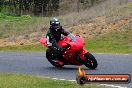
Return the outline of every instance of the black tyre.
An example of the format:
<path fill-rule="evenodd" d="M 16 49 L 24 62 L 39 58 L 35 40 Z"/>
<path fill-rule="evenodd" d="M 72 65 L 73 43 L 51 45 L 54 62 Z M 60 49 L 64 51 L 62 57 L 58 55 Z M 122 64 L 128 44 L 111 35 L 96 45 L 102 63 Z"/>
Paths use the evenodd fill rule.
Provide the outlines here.
<path fill-rule="evenodd" d="M 54 55 L 50 49 L 47 49 L 46 52 L 46 57 L 51 64 L 56 67 L 60 67 L 60 68 L 64 66 L 65 65 L 60 65 L 60 64 L 56 62 L 56 59 Z"/>
<path fill-rule="evenodd" d="M 86 78 L 82 76 L 77 76 L 77 78 L 76 79 L 78 84 L 83 85 L 86 83 Z"/>
<path fill-rule="evenodd" d="M 84 63 L 84 65 L 90 69 L 94 69 L 97 68 L 98 63 L 97 62 L 97 61 L 94 56 L 90 53 L 87 53 L 84 55 L 86 59 Z"/>

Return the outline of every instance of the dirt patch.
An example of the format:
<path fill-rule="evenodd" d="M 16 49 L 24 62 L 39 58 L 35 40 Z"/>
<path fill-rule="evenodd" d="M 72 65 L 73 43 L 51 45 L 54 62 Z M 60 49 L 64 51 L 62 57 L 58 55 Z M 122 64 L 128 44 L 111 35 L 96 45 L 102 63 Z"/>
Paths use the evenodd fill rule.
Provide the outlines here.
<path fill-rule="evenodd" d="M 0 39 L 0 46 L 6 46 L 19 45 L 27 45 L 32 44 L 33 45 L 39 43 L 39 39 L 42 37 L 45 37 L 45 33 L 40 32 L 42 33 L 38 32 L 34 32 L 30 34 L 25 34 L 17 37 L 11 36 L 13 37 L 2 39 Z"/>
<path fill-rule="evenodd" d="M 105 17 L 100 17 L 93 19 L 90 23 L 86 24 L 84 24 L 76 26 L 69 28 L 69 30 L 70 30 L 75 34 L 77 34 L 81 35 L 85 38 L 89 38 L 91 39 L 99 35 L 100 35 L 113 31 L 123 31 L 125 26 L 129 26 L 132 25 L 132 17 L 128 17 L 117 20 L 113 22 L 110 22 L 110 19 L 109 19 Z"/>

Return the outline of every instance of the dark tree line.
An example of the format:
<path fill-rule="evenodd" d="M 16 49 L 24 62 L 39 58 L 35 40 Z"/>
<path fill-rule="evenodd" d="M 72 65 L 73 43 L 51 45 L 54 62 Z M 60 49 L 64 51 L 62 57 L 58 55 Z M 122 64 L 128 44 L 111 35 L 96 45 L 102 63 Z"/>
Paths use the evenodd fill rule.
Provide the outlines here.
<path fill-rule="evenodd" d="M 3 13 L 11 15 L 18 15 L 16 16 L 24 15 L 29 14 L 27 15 L 42 16 L 48 16 L 59 15 L 57 14 L 62 13 L 57 10 L 62 7 L 59 7 L 59 5 L 62 1 L 63 3 L 63 0 L 0 0 L 0 12 Z M 77 5 L 77 9 L 79 13 L 79 9 L 84 9 L 92 7 L 94 5 L 103 1 L 106 1 L 104 0 L 76 0 Z"/>
<path fill-rule="evenodd" d="M 59 7 L 59 0 L 0 0 L 0 12 L 8 14 L 16 15 L 20 15 L 27 14 L 38 16 L 49 16 L 54 14 L 58 14 L 56 13 Z"/>

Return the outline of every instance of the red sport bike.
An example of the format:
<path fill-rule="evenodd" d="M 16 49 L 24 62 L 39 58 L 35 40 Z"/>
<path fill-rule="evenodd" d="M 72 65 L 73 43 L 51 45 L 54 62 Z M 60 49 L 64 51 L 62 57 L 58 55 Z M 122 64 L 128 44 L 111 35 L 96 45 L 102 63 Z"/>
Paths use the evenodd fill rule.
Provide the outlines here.
<path fill-rule="evenodd" d="M 65 65 L 84 65 L 90 69 L 95 69 L 97 66 L 98 65 L 96 60 L 94 56 L 86 50 L 84 48 L 85 42 L 84 44 L 84 39 L 81 37 L 76 35 L 75 37 L 74 35 L 74 42 L 70 37 L 66 36 L 62 38 L 64 39 L 61 39 L 58 43 L 58 45 L 62 46 L 65 50 L 60 56 L 64 57 L 63 58 L 62 60 L 62 58 L 58 58 L 54 57 L 54 51 L 53 51 L 49 49 L 46 50 L 46 57 L 51 64 L 56 67 L 63 67 Z M 41 44 L 47 47 L 47 43 L 46 38 L 41 38 L 39 41 Z"/>

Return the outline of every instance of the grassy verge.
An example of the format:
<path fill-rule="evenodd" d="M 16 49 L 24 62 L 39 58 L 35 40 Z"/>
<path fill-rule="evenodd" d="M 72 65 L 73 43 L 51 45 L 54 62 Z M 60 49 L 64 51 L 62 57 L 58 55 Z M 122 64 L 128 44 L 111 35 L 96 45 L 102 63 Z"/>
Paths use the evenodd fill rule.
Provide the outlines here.
<path fill-rule="evenodd" d="M 100 37 L 93 39 L 95 40 L 86 40 L 86 47 L 89 51 L 96 52 L 103 52 L 118 53 L 132 53 L 132 34 L 131 36 L 132 32 L 132 29 L 126 29 L 125 31 L 121 32 L 114 32 L 107 34 L 106 34 L 102 36 L 98 36 Z"/>
<path fill-rule="evenodd" d="M 22 51 L 31 52 L 29 51 L 34 52 L 41 51 L 39 52 L 47 50 L 46 49 L 46 48 L 39 44 L 35 44 L 37 45 L 22 45 L 14 46 L 16 45 L 12 46 L 8 46 L 0 47 L 0 51 L 15 51 L 24 52 Z"/>
<path fill-rule="evenodd" d="M 47 30 L 49 21 L 50 19 L 50 17 L 33 17 L 28 15 L 18 16 L 10 16 L 9 14 L 9 16 L 5 14 L 0 13 L 0 38 L 5 38 L 14 37 L 26 34 L 30 34 L 30 33 L 38 31 L 38 32 L 41 31 Z"/>
<path fill-rule="evenodd" d="M 86 41 L 85 45 L 86 43 L 85 48 L 87 49 L 91 52 L 101 52 L 106 53 L 104 52 L 109 53 L 132 53 L 132 29 L 127 29 L 124 31 L 118 32 L 114 32 L 100 36 L 99 36 L 96 38 L 91 40 L 87 39 L 86 39 L 85 43 Z M 12 46 L 0 47 L 0 51 L 44 51 L 47 49 L 40 44 L 35 44 L 37 45 L 28 45 Z"/>
<path fill-rule="evenodd" d="M 106 88 L 106 87 L 95 84 L 93 86 L 92 84 L 81 86 L 73 82 L 64 81 L 54 80 L 46 78 L 42 78 L 29 75 L 21 74 L 4 73 L 0 73 L 0 88 Z"/>

